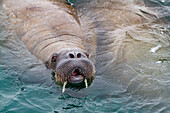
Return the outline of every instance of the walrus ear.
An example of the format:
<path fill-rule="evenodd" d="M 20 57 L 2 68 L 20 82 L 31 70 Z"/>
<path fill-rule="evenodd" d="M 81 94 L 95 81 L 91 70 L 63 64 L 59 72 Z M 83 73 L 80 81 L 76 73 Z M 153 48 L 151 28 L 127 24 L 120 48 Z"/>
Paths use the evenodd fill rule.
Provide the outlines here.
<path fill-rule="evenodd" d="M 50 69 L 49 64 L 47 60 L 45 63 L 46 68 L 49 69 L 49 67 Z"/>

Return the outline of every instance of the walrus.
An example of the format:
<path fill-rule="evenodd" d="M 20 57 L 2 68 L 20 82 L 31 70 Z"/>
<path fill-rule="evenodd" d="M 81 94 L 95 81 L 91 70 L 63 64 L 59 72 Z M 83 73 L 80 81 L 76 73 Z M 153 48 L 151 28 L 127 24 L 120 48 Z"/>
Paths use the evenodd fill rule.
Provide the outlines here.
<path fill-rule="evenodd" d="M 74 4 L 75 8 L 62 2 L 59 0 L 39 0 L 35 1 L 31 0 L 23 1 L 25 0 L 4 0 L 3 5 L 4 12 L 6 12 L 8 19 L 12 26 L 5 26 L 14 32 L 27 46 L 30 51 L 31 52 L 45 63 L 47 67 L 52 69 L 56 74 L 56 81 L 63 85 L 63 91 L 64 91 L 66 84 L 70 82 L 74 84 L 74 82 L 78 83 L 82 81 L 85 81 L 86 86 L 90 84 L 94 78 L 94 74 L 107 78 L 116 84 L 120 84 L 125 87 L 129 87 L 133 86 L 133 79 L 138 79 L 144 82 L 147 81 L 140 76 L 146 74 L 149 78 L 152 73 L 158 72 L 159 68 L 156 63 L 161 57 L 169 57 L 168 52 L 160 55 L 159 53 L 151 53 L 152 48 L 160 48 L 159 44 L 163 47 L 169 47 L 169 29 L 168 31 L 169 20 L 161 17 L 167 13 L 167 17 L 169 17 L 168 10 L 163 6 L 161 10 L 157 10 L 161 7 L 154 7 L 147 6 L 147 1 L 143 0 L 129 0 L 125 1 L 113 0 L 77 0 Z M 86 73 L 83 77 L 81 71 L 79 70 L 87 70 L 82 73 Z M 89 62 L 91 62 L 86 65 L 82 59 Z M 161 15 L 163 10 L 167 10 L 165 14 Z M 73 79 L 74 81 L 69 81 Z M 154 65 L 154 72 L 153 68 Z"/>
<path fill-rule="evenodd" d="M 59 1 L 52 2 L 52 1 L 39 0 L 33 1 L 35 0 L 3 0 L 3 6 L 4 12 L 9 16 L 9 22 L 13 25 L 12 28 L 14 32 L 26 45 L 31 53 L 33 54 L 43 61 L 48 68 L 52 69 L 55 74 L 55 77 L 58 84 L 63 85 L 63 93 L 67 83 L 73 84 L 79 84 L 84 83 L 86 88 L 93 81 L 95 73 L 95 69 L 94 65 L 90 59 L 89 50 L 84 47 L 85 35 L 82 28 L 79 18 L 77 17 L 76 10 L 71 6 Z"/>

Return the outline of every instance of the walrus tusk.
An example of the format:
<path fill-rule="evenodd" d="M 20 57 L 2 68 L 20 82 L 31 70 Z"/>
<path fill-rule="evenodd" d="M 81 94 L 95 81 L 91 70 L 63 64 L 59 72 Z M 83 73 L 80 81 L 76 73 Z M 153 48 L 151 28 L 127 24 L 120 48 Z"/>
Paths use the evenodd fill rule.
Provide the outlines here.
<path fill-rule="evenodd" d="M 67 80 L 65 83 L 64 81 L 62 92 L 63 94 L 65 92 L 65 88 L 67 84 Z"/>
<path fill-rule="evenodd" d="M 88 86 L 87 79 L 84 80 L 86 88 L 88 88 Z"/>

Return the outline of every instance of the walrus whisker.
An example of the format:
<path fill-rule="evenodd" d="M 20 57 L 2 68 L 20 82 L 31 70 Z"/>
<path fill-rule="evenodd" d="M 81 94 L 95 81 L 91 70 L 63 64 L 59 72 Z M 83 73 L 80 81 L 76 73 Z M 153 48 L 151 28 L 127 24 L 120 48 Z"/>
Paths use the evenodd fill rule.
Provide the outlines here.
<path fill-rule="evenodd" d="M 84 80 L 86 88 L 88 88 L 88 86 L 87 79 Z"/>
<path fill-rule="evenodd" d="M 63 94 L 65 92 L 65 88 L 67 84 L 67 80 L 65 83 L 64 81 L 62 92 Z"/>

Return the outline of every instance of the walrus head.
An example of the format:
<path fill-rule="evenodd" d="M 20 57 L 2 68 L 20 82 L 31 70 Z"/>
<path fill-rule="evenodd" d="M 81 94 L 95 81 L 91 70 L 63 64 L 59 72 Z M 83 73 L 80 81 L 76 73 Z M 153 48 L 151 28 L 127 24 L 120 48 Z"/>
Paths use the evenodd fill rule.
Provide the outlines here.
<path fill-rule="evenodd" d="M 89 56 L 84 50 L 77 48 L 71 49 L 67 48 L 69 49 L 62 49 L 59 51 L 54 52 L 49 59 L 47 65 L 47 67 L 51 68 L 54 72 L 55 74 L 56 82 L 61 85 L 63 85 L 63 92 L 65 91 L 65 87 L 67 83 L 71 84 L 74 86 L 81 85 L 79 84 L 84 83 L 84 84 L 87 88 L 89 84 L 93 81 L 94 77 L 95 71 L 93 63 L 89 60 Z"/>

